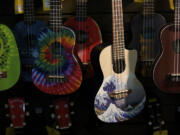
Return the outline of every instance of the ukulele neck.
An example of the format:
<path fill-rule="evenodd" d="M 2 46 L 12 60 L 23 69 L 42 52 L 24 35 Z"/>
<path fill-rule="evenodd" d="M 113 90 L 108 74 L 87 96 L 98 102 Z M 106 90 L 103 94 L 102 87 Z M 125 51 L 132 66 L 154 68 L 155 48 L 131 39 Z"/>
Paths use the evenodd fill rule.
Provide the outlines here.
<path fill-rule="evenodd" d="M 76 3 L 77 1 L 76 8 L 76 20 L 81 21 L 85 21 L 87 17 L 87 6 L 88 0 L 77 0 Z"/>
<path fill-rule="evenodd" d="M 24 0 L 24 21 L 26 24 L 30 24 L 34 23 L 35 19 L 34 16 L 34 0 Z"/>
<path fill-rule="evenodd" d="M 56 33 L 60 32 L 61 31 L 62 23 L 62 13 L 61 4 L 61 0 L 50 0 L 50 23 L 49 21 L 51 30 L 55 32 Z"/>
<path fill-rule="evenodd" d="M 155 10 L 154 5 L 154 0 L 144 0 L 143 12 L 143 16 L 149 16 L 154 14 L 154 8 Z"/>
<path fill-rule="evenodd" d="M 174 20 L 175 28 L 178 29 L 180 28 L 180 1 L 179 0 L 175 0 L 175 13 Z"/>

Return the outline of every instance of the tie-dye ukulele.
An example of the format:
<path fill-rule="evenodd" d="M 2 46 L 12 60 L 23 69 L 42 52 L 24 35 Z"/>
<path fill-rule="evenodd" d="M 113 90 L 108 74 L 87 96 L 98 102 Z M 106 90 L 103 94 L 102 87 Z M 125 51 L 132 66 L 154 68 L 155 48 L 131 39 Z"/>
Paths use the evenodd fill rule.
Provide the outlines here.
<path fill-rule="evenodd" d="M 0 24 L 0 91 L 6 90 L 10 88 L 14 85 L 15 85 L 19 78 L 20 72 L 20 64 L 18 48 L 17 49 L 16 41 L 13 34 L 10 29 L 6 26 L 2 24 Z"/>
<path fill-rule="evenodd" d="M 139 73 L 142 78 L 152 78 L 152 71 L 154 63 L 155 58 L 159 55 L 160 51 L 160 40 L 158 34 L 159 36 L 160 29 L 164 26 L 166 22 L 164 17 L 154 12 L 154 8 L 155 0 L 144 0 L 144 2 L 143 13 L 141 14 L 136 15 L 132 20 L 131 24 L 132 34 L 133 32 L 132 46 L 135 46 L 139 51 L 139 56 L 138 65 L 139 67 L 137 72 Z"/>
<path fill-rule="evenodd" d="M 82 81 L 82 74 L 80 66 L 74 54 L 75 36 L 74 32 L 70 29 L 66 27 L 62 26 L 61 11 L 61 0 L 50 0 L 50 28 L 44 28 L 38 38 L 39 43 L 36 52 L 38 52 L 37 56 L 35 60 L 35 66 L 32 71 L 32 78 L 35 85 L 36 86 L 42 91 L 49 94 L 58 95 L 63 95 L 75 92 L 80 86 Z"/>
<path fill-rule="evenodd" d="M 123 121 L 128 120 L 133 117 L 140 113 L 144 106 L 145 101 L 146 97 L 144 89 L 142 85 L 136 77 L 135 74 L 135 69 L 137 58 L 137 54 L 136 50 L 129 50 L 125 49 L 124 36 L 123 15 L 122 4 L 122 0 L 112 0 L 112 4 L 113 32 L 113 45 L 107 47 L 103 49 L 100 55 L 100 65 L 103 73 L 104 79 L 102 84 L 95 98 L 94 107 L 95 105 L 95 111 L 98 118 L 102 121 L 108 123 L 114 123 Z"/>
<path fill-rule="evenodd" d="M 87 16 L 87 4 L 88 0 L 76 0 L 77 4 L 76 5 L 76 16 L 74 17 L 72 17 L 65 22 L 65 25 L 71 27 L 75 32 L 77 37 L 76 40 L 75 52 L 79 57 L 83 65 L 84 77 L 85 79 L 88 78 L 92 77 L 94 75 L 94 71 L 91 62 L 90 55 L 93 48 L 98 45 L 102 43 L 101 33 L 99 28 L 97 24 L 92 18 Z"/>
<path fill-rule="evenodd" d="M 19 50 L 21 62 L 21 74 L 22 80 L 27 81 L 32 81 L 32 70 L 34 62 L 34 58 L 36 57 L 37 53 L 34 48 L 39 45 L 38 44 L 37 37 L 40 32 L 41 29 L 45 27 L 45 24 L 42 22 L 38 20 L 35 20 L 34 13 L 34 0 L 24 0 L 24 21 L 17 23 L 14 29 L 14 33 L 19 47 Z"/>

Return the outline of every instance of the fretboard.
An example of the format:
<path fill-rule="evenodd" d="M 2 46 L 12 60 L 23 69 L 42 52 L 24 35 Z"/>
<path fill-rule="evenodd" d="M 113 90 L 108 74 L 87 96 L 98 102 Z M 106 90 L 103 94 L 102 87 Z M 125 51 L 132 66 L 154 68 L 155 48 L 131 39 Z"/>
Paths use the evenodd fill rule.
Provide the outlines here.
<path fill-rule="evenodd" d="M 175 26 L 176 28 L 180 28 L 180 0 L 175 0 L 175 15 L 174 20 Z"/>
<path fill-rule="evenodd" d="M 113 60 L 122 59 L 124 59 L 124 48 L 125 44 L 124 37 L 124 32 L 123 17 L 122 0 L 112 0 L 112 11 L 113 27 L 113 43 L 112 48 Z"/>
<path fill-rule="evenodd" d="M 76 19 L 79 21 L 84 21 L 87 17 L 87 4 L 88 0 L 76 0 L 77 4 L 76 5 Z"/>
<path fill-rule="evenodd" d="M 24 22 L 27 24 L 31 24 L 35 21 L 34 14 L 34 0 L 24 0 Z"/>
<path fill-rule="evenodd" d="M 144 16 L 153 15 L 154 13 L 154 0 L 144 0 L 143 13 Z"/>
<path fill-rule="evenodd" d="M 50 23 L 49 21 L 50 25 L 50 28 L 55 32 L 59 32 L 61 30 L 62 22 L 62 17 L 61 4 L 61 0 L 50 0 Z"/>

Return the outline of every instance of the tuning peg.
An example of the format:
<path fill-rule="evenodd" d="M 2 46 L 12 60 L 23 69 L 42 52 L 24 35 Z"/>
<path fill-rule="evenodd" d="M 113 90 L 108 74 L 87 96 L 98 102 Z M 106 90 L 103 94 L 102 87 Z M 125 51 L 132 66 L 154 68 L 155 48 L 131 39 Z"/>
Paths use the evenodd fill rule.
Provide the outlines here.
<path fill-rule="evenodd" d="M 152 124 L 151 120 L 150 122 L 149 120 L 148 125 L 151 126 Z"/>
<path fill-rule="evenodd" d="M 30 113 L 28 112 L 26 112 L 26 116 L 30 116 Z"/>
<path fill-rule="evenodd" d="M 70 105 L 71 107 L 74 106 L 74 102 L 70 102 Z"/>
<path fill-rule="evenodd" d="M 161 122 L 161 125 L 165 125 L 165 121 L 163 119 Z"/>
<path fill-rule="evenodd" d="M 70 128 L 72 125 L 71 121 L 68 125 L 69 125 Z"/>
<path fill-rule="evenodd" d="M 27 103 L 25 103 L 26 106 L 30 106 L 29 105 L 28 101 Z"/>
<path fill-rule="evenodd" d="M 72 115 L 74 115 L 76 113 L 73 111 L 69 113 Z"/>
<path fill-rule="evenodd" d="M 8 104 L 6 104 L 3 106 L 7 109 L 8 108 Z"/>
<path fill-rule="evenodd" d="M 27 123 L 23 122 L 23 126 L 26 126 L 26 124 Z"/>
<path fill-rule="evenodd" d="M 15 126 L 11 123 L 10 126 L 11 127 Z"/>
<path fill-rule="evenodd" d="M 51 115 L 52 120 L 53 119 L 55 118 L 55 114 L 53 112 Z"/>
<path fill-rule="evenodd" d="M 60 128 L 57 124 L 56 127 L 56 129 L 59 129 Z"/>
<path fill-rule="evenodd" d="M 49 105 L 49 108 L 53 108 L 55 106 L 53 105 Z"/>

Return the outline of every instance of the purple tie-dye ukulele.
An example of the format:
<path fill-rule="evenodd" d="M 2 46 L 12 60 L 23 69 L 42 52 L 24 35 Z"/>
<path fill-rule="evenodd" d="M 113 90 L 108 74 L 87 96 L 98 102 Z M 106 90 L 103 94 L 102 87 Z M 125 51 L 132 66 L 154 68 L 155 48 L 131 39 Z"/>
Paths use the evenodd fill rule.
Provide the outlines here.
<path fill-rule="evenodd" d="M 32 71 L 32 78 L 33 82 L 37 88 L 46 93 L 56 95 L 64 95 L 69 94 L 74 92 L 80 87 L 82 80 L 82 74 L 80 66 L 74 54 L 75 36 L 74 32 L 70 29 L 66 27 L 62 26 L 61 11 L 61 0 L 50 0 L 50 28 L 44 28 L 38 38 L 39 43 L 37 48 L 36 49 L 36 57 L 35 62 L 34 60 L 35 65 Z"/>

